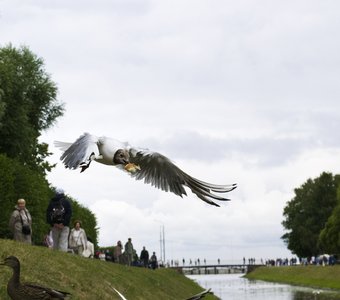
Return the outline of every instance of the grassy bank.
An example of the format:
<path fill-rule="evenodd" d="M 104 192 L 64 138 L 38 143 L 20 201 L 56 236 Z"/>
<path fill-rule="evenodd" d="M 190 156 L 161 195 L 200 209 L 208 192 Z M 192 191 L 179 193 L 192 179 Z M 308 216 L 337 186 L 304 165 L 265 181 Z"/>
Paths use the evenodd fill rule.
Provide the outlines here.
<path fill-rule="evenodd" d="M 309 266 L 275 267 L 261 267 L 257 268 L 250 273 L 246 275 L 246 278 L 282 283 L 319 288 L 335 289 L 340 291 L 340 265 L 334 266 Z"/>
<path fill-rule="evenodd" d="M 69 254 L 53 251 L 43 247 L 30 246 L 15 242 L 0 239 L 0 261 L 10 255 L 17 256 L 21 262 L 21 275 L 22 281 L 33 282 L 72 293 L 72 299 L 120 299 L 110 287 L 109 284 L 121 292 L 128 300 L 137 299 L 184 299 L 203 290 L 203 289 L 189 279 L 173 270 L 167 269 L 159 269 L 154 271 L 149 269 L 130 267 L 92 259 L 88 259 Z M 8 267 L 0 266 L 0 299 L 9 299 L 6 290 L 6 285 L 12 273 Z M 206 299 L 218 299 L 213 296 L 207 296 Z"/>

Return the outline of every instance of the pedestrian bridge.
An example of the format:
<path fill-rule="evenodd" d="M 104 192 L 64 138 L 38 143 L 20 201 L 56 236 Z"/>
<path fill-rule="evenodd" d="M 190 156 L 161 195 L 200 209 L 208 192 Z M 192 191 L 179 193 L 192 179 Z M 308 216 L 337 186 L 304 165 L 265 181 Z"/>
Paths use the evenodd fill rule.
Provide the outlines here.
<path fill-rule="evenodd" d="M 262 265 L 258 265 L 250 264 L 252 265 L 238 264 L 221 264 L 217 265 L 199 265 L 191 266 L 193 265 L 185 266 L 170 267 L 173 269 L 175 269 L 179 272 L 185 275 L 198 275 L 203 274 L 201 275 L 210 274 L 226 274 L 243 273 L 247 273 Z"/>

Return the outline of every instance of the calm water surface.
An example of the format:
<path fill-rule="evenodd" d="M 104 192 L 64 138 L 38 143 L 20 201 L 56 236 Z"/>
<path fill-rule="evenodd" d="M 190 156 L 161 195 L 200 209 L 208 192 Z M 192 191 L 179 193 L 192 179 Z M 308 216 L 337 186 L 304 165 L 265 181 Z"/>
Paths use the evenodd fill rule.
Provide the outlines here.
<path fill-rule="evenodd" d="M 340 299 L 340 293 L 323 290 L 319 290 L 308 288 L 265 282 L 264 281 L 250 280 L 242 278 L 243 274 L 222 274 L 220 275 L 188 275 L 186 276 L 195 281 L 204 288 L 211 288 L 215 295 L 221 299 L 236 300 L 281 300 L 331 300 Z"/>

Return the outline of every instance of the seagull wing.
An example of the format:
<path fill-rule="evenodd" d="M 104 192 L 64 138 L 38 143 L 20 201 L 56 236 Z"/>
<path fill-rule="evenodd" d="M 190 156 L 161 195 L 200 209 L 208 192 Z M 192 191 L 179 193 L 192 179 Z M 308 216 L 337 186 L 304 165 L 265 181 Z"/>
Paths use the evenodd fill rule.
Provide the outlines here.
<path fill-rule="evenodd" d="M 60 158 L 66 167 L 66 168 L 75 169 L 81 166 L 88 166 L 92 160 L 91 157 L 92 155 L 99 156 L 98 142 L 99 144 L 99 138 L 95 136 L 88 133 L 86 133 L 81 136 L 72 144 L 68 143 L 59 142 L 55 141 L 54 145 L 65 151 Z"/>
<path fill-rule="evenodd" d="M 73 144 L 68 142 L 54 141 L 54 144 L 55 146 L 63 151 L 65 151 Z"/>
<path fill-rule="evenodd" d="M 112 289 L 119 295 L 122 300 L 127 300 L 120 292 L 109 283 L 107 281 L 107 283 L 111 289 Z"/>
<path fill-rule="evenodd" d="M 213 193 L 225 193 L 231 191 L 236 188 L 236 184 L 226 185 L 216 185 L 204 182 L 193 177 L 184 172 L 173 163 L 166 157 L 156 152 L 151 152 L 143 150 L 137 150 L 132 148 L 130 151 L 130 162 L 140 167 L 140 170 L 130 174 L 137 180 L 144 180 L 145 183 L 150 184 L 165 191 L 169 191 L 181 197 L 187 195 L 184 186 L 186 186 L 202 200 L 212 205 L 220 206 L 213 201 L 215 200 L 224 201 L 230 200 Z"/>

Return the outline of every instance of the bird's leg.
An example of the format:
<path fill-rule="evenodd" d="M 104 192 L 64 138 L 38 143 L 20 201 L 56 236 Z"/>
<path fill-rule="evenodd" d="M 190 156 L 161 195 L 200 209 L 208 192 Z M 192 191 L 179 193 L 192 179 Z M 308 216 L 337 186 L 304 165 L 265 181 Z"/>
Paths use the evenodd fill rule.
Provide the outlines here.
<path fill-rule="evenodd" d="M 92 152 L 89 158 L 90 161 L 96 160 L 100 160 L 103 159 L 103 155 L 99 154 L 100 155 L 96 155 L 94 154 L 96 153 Z"/>
<path fill-rule="evenodd" d="M 96 153 L 92 152 L 89 158 L 90 161 L 94 160 L 98 160 L 103 159 L 103 155 L 99 154 L 100 155 L 96 155 L 94 154 Z"/>
<path fill-rule="evenodd" d="M 89 167 L 91 162 L 94 160 L 104 159 L 103 158 L 103 156 L 101 154 L 97 155 L 96 156 L 94 152 L 92 152 L 87 162 L 83 162 L 79 164 L 80 169 L 81 167 L 81 172 L 83 172 Z"/>

